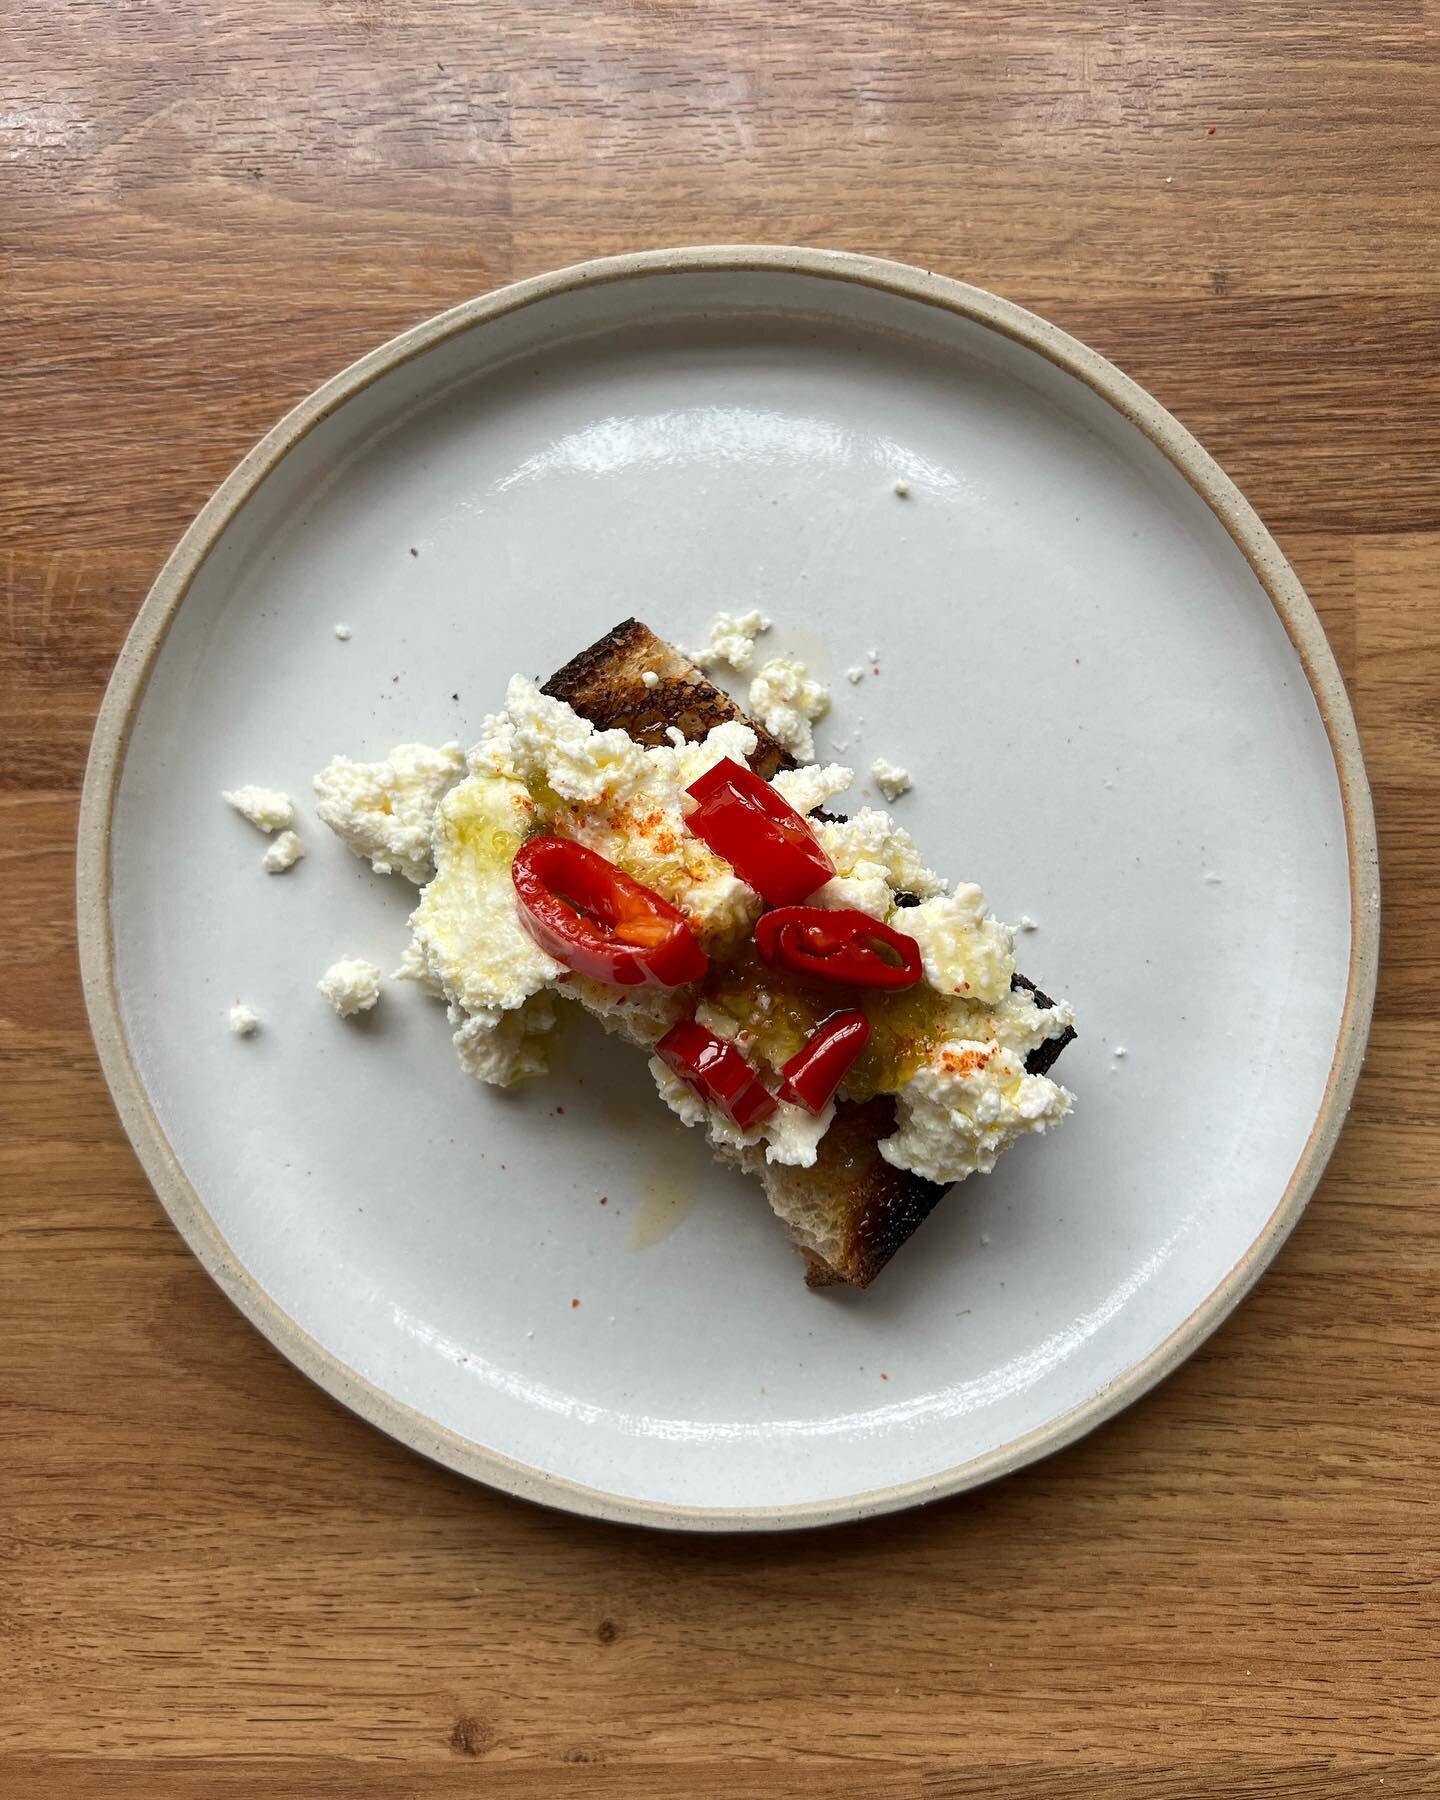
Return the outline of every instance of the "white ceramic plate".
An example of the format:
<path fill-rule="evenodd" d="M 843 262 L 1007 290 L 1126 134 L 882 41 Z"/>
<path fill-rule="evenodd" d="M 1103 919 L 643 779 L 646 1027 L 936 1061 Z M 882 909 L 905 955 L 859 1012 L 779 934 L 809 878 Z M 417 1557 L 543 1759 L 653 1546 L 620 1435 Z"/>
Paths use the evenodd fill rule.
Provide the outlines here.
<path fill-rule="evenodd" d="M 509 1490 L 614 1518 L 705 1528 L 799 1525 L 882 1511 L 974 1485 L 1077 1436 L 1165 1374 L 1237 1303 L 1294 1223 L 1331 1148 L 1358 1069 L 1373 991 L 1377 905 L 1372 816 L 1347 702 L 1322 632 L 1291 571 L 1235 489 L 1167 413 L 1092 352 L 1004 301 L 897 265 L 817 252 L 715 249 L 616 258 L 506 289 L 425 324 L 337 376 L 274 430 L 205 508 L 156 584 L 122 656 L 99 725 L 83 807 L 80 890 L 86 997 L 120 1112 L 165 1206 L 221 1286 L 283 1351 L 345 1403 L 427 1454 Z M 390 986 L 374 1018 L 342 1025 L 315 994 L 316 977 L 341 952 L 395 966 L 414 890 L 371 874 L 313 820 L 310 777 L 334 751 L 377 757 L 401 740 L 471 739 L 514 669 L 542 676 L 627 614 L 692 643 L 717 608 L 759 603 L 833 683 L 836 707 L 820 738 L 862 769 L 883 753 L 916 776 L 897 812 L 942 871 L 982 882 L 1001 917 L 1033 916 L 1020 967 L 1076 1005 L 1082 1035 L 1059 1069 L 1079 1098 L 1073 1120 L 952 1194 L 868 1293 L 812 1294 L 761 1197 L 658 1108 L 643 1063 L 576 1029 L 553 1081 L 504 1096 L 461 1075 L 440 1009 L 410 986 Z M 283 879 L 261 873 L 262 839 L 220 801 L 220 789 L 253 781 L 299 795 L 308 859 Z M 225 1010 L 239 996 L 263 1013 L 261 1036 L 233 1039 Z"/>

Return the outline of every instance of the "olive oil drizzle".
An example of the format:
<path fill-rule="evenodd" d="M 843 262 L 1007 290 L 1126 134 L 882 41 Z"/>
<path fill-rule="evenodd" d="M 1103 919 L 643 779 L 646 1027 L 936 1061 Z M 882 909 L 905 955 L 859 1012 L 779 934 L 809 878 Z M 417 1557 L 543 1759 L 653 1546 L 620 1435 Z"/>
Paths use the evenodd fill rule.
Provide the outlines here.
<path fill-rule="evenodd" d="M 766 963 L 752 940 L 712 959 L 709 971 L 698 985 L 697 998 L 725 1013 L 751 1036 L 745 1048 L 751 1059 L 778 1069 L 801 1049 L 814 1030 L 834 1012 L 859 1008 L 871 1023 L 871 1039 L 845 1078 L 845 1093 L 859 1102 L 903 1088 L 941 1042 L 954 1038 L 988 1040 L 992 1035 L 991 1010 L 980 1002 L 941 994 L 923 982 L 905 990 L 880 990 L 810 982 Z"/>

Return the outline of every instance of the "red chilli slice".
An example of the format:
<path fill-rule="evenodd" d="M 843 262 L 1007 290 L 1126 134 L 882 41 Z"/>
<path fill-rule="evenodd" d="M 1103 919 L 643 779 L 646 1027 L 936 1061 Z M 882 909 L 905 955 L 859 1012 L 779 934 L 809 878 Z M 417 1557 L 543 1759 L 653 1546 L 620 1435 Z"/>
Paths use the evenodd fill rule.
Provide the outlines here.
<path fill-rule="evenodd" d="M 722 1109 L 742 1131 L 747 1131 L 774 1113 L 777 1103 L 738 1049 L 693 1019 L 674 1025 L 656 1045 L 656 1054 L 702 1099 Z"/>
<path fill-rule="evenodd" d="M 853 1010 L 836 1013 L 821 1023 L 799 1053 L 782 1065 L 781 1099 L 797 1104 L 818 1115 L 835 1095 L 846 1075 L 868 1043 L 871 1033 L 870 1021 L 863 1012 Z"/>
<path fill-rule="evenodd" d="M 686 790 L 695 805 L 685 819 L 689 829 L 732 866 L 738 875 L 772 905 L 785 905 L 805 899 L 834 875 L 834 867 L 805 818 L 785 801 L 768 782 L 730 758 L 723 758 Z"/>
<path fill-rule="evenodd" d="M 762 955 L 768 963 L 821 982 L 881 989 L 899 989 L 913 986 L 923 978 L 923 965 L 917 940 L 858 910 L 787 905 L 761 915 L 754 935 Z"/>
<path fill-rule="evenodd" d="M 513 861 L 512 874 L 522 922 L 540 947 L 573 972 L 615 985 L 675 987 L 700 979 L 709 964 L 684 916 L 662 897 L 586 846 L 558 836 L 537 836 L 524 842 Z"/>

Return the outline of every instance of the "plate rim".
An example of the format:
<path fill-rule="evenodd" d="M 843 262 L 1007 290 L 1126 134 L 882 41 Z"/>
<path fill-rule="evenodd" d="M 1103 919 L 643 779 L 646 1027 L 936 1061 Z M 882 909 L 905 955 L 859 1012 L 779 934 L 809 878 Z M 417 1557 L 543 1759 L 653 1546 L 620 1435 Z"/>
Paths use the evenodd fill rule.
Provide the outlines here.
<path fill-rule="evenodd" d="M 886 1514 L 971 1489 L 1062 1448 L 1120 1412 L 1172 1372 L 1228 1317 L 1269 1265 L 1304 1210 L 1329 1160 L 1353 1097 L 1373 1014 L 1379 951 L 1379 874 L 1373 805 L 1353 712 L 1333 651 L 1303 586 L 1252 506 L 1195 437 L 1149 393 L 1097 352 L 1040 316 L 981 288 L 913 266 L 852 252 L 773 245 L 708 245 L 634 252 L 584 261 L 500 287 L 430 317 L 371 350 L 310 392 L 247 453 L 197 514 L 162 567 L 125 638 L 97 716 L 81 794 L 76 861 L 77 936 L 84 1003 L 102 1069 L 123 1128 L 160 1203 L 212 1279 L 257 1329 L 313 1382 L 369 1423 L 443 1466 L 505 1492 L 581 1515 L 665 1529 L 730 1532 L 804 1528 Z M 684 1505 L 610 1492 L 516 1461 L 430 1419 L 329 1352 L 263 1290 L 231 1250 L 167 1140 L 132 1057 L 115 984 L 110 892 L 111 825 L 130 733 L 156 660 L 198 571 L 251 493 L 315 427 L 379 378 L 447 340 L 567 291 L 621 281 L 707 272 L 802 275 L 855 284 L 948 311 L 1023 345 L 1079 380 L 1138 428 L 1197 492 L 1244 556 L 1285 627 L 1319 708 L 1340 784 L 1349 873 L 1351 944 L 1345 1001 L 1326 1086 L 1305 1144 L 1274 1210 L 1229 1273 L 1154 1350 L 1078 1405 L 994 1450 L 929 1475 L 862 1493 L 769 1506 Z"/>

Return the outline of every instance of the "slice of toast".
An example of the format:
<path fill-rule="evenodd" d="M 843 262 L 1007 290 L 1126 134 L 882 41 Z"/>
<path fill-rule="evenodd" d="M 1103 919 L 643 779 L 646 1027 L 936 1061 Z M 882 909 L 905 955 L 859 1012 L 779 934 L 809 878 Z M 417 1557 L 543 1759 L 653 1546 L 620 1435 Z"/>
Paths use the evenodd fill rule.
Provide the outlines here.
<path fill-rule="evenodd" d="M 543 686 L 543 693 L 564 702 L 601 729 L 620 728 L 646 747 L 666 744 L 668 728 L 677 727 L 689 741 L 700 741 L 718 724 L 746 718 L 741 709 L 686 656 L 635 619 L 627 619 L 569 661 Z M 747 719 L 756 733 L 759 744 L 749 760 L 754 770 L 767 780 L 780 769 L 795 766 L 794 760 L 777 740 Z M 658 676 L 657 684 L 646 684 L 643 678 L 648 671 Z"/>
<path fill-rule="evenodd" d="M 746 1152 L 741 1165 L 760 1180 L 771 1205 L 805 1257 L 807 1285 L 866 1287 L 933 1209 L 948 1188 L 892 1166 L 879 1154 L 879 1143 L 896 1129 L 895 1100 L 883 1095 L 863 1103 L 841 1101 L 812 1168 L 766 1164 L 762 1148 Z M 747 719 L 738 705 L 681 653 L 635 619 L 626 620 L 570 661 L 545 684 L 542 692 L 566 703 L 600 729 L 621 728 L 642 744 L 664 744 L 668 727 L 677 727 L 688 740 L 700 740 L 718 723 L 742 719 L 756 729 L 759 742 L 750 763 L 765 779 L 794 762 L 781 745 Z M 1045 1074 L 1075 1033 L 1069 1028 L 1032 1051 L 1025 1065 L 1031 1074 Z M 1013 985 L 1032 991 L 1041 1007 L 1052 1004 L 1032 983 L 1017 974 Z M 647 669 L 660 677 L 656 685 L 643 682 Z"/>

